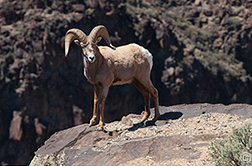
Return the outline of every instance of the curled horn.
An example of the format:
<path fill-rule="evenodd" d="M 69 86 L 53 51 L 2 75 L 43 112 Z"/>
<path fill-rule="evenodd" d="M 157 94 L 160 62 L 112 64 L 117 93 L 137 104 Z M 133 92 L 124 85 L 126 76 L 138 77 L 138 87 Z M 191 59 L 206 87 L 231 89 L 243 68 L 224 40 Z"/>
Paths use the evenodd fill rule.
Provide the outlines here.
<path fill-rule="evenodd" d="M 79 29 L 74 28 L 72 29 L 71 29 L 66 32 L 65 39 L 65 56 L 69 55 L 68 54 L 70 45 L 72 41 L 76 39 L 85 44 L 87 43 L 87 37 L 85 33 Z"/>
<path fill-rule="evenodd" d="M 116 49 L 112 44 L 109 37 L 109 34 L 105 26 L 101 25 L 94 27 L 90 33 L 88 37 L 90 38 L 91 42 L 95 43 L 98 37 L 102 37 L 106 42 L 112 49 Z"/>

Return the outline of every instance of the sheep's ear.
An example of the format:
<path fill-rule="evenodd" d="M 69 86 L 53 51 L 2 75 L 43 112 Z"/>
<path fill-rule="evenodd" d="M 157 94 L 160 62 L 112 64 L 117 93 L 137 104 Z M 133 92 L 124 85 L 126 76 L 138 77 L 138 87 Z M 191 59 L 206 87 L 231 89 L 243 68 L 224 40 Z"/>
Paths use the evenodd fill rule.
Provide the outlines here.
<path fill-rule="evenodd" d="M 78 44 L 76 45 L 81 46 L 81 42 L 78 40 L 74 40 L 75 44 Z"/>
<path fill-rule="evenodd" d="M 98 37 L 95 43 L 96 44 L 102 40 L 102 37 Z"/>

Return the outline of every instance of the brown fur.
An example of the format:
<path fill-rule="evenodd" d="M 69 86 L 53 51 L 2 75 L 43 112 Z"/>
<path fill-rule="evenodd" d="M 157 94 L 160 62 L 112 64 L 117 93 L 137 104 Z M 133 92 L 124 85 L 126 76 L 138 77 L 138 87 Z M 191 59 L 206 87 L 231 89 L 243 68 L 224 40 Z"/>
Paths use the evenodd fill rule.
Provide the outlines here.
<path fill-rule="evenodd" d="M 139 91 L 143 94 L 145 102 L 145 113 L 142 121 L 144 121 L 148 118 L 150 114 L 149 105 L 150 93 L 153 98 L 155 105 L 155 116 L 154 120 L 157 120 L 159 116 L 158 92 L 151 82 L 150 77 L 151 68 L 152 66 L 140 46 L 136 44 L 131 44 L 119 47 L 114 50 L 108 47 L 104 46 L 96 47 L 98 46 L 92 42 L 92 46 L 95 56 L 96 60 L 92 63 L 89 62 L 85 55 L 87 48 L 83 48 L 84 58 L 84 74 L 89 82 L 94 85 L 94 105 L 93 116 L 90 122 L 90 126 L 96 124 L 98 121 L 98 107 L 100 111 L 100 120 L 98 128 L 103 128 L 104 124 L 104 118 L 103 113 L 105 101 L 109 90 L 109 86 L 128 83 L 133 83 Z"/>

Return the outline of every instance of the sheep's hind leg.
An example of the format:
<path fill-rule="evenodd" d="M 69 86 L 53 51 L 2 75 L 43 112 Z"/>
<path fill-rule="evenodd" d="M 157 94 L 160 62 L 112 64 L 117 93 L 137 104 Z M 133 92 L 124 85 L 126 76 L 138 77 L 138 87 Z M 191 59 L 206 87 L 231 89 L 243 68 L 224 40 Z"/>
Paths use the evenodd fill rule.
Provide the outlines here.
<path fill-rule="evenodd" d="M 89 126 L 90 127 L 96 125 L 98 122 L 98 107 L 99 101 L 101 90 L 102 89 L 96 86 L 94 88 L 94 102 L 93 115 L 90 121 Z"/>
<path fill-rule="evenodd" d="M 141 82 L 139 81 L 143 86 L 151 95 L 154 101 L 155 107 L 155 115 L 153 121 L 154 122 L 160 117 L 159 106 L 158 95 L 158 91 L 153 85 L 151 81 L 152 80 L 142 80 Z"/>
<path fill-rule="evenodd" d="M 140 123 L 142 123 L 146 120 L 147 120 L 150 115 L 150 93 L 147 91 L 145 89 L 141 83 L 138 82 L 140 81 L 134 80 L 133 83 L 136 88 L 141 92 L 144 98 L 145 104 L 145 111 L 143 117 L 144 118 L 142 118 Z"/>
<path fill-rule="evenodd" d="M 152 83 L 150 81 L 151 90 L 150 88 L 151 93 L 150 91 L 152 97 L 154 101 L 155 107 L 155 115 L 153 121 L 159 120 L 158 119 L 160 116 L 159 107 L 158 90 L 154 87 Z"/>

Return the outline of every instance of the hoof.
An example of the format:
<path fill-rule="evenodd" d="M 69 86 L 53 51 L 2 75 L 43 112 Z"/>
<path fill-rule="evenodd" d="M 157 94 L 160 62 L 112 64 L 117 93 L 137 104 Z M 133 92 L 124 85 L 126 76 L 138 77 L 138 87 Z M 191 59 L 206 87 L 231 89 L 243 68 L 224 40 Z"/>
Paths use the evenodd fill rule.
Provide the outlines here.
<path fill-rule="evenodd" d="M 89 127 L 94 126 L 98 123 L 96 122 L 98 121 L 91 119 L 89 125 Z"/>
<path fill-rule="evenodd" d="M 140 123 L 144 123 L 148 118 L 149 117 L 143 117 L 140 122 Z"/>
<path fill-rule="evenodd" d="M 142 118 L 138 124 L 142 124 L 147 120 L 145 118 Z"/>
<path fill-rule="evenodd" d="M 96 124 L 97 123 L 90 122 L 89 125 L 89 127 L 95 126 Z"/>
<path fill-rule="evenodd" d="M 149 118 L 150 114 L 149 112 L 147 113 L 145 112 L 141 120 L 141 123 L 143 123 Z"/>
<path fill-rule="evenodd" d="M 160 115 L 159 113 L 159 115 L 155 115 L 155 116 L 152 121 L 157 121 L 159 119 Z"/>
<path fill-rule="evenodd" d="M 104 131 L 104 127 L 103 126 L 99 127 L 99 125 L 96 130 L 99 131 Z"/>

